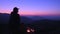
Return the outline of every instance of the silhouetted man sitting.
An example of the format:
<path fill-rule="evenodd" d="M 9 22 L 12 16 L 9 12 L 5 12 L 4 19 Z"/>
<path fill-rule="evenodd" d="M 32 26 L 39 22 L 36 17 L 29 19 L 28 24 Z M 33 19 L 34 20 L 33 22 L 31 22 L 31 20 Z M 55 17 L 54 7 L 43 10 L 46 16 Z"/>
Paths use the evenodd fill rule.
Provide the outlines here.
<path fill-rule="evenodd" d="M 13 12 L 11 12 L 10 16 L 10 20 L 9 25 L 11 33 L 9 34 L 18 34 L 19 32 L 18 28 L 19 29 L 20 18 L 18 12 L 18 8 L 16 6 L 13 10 Z"/>

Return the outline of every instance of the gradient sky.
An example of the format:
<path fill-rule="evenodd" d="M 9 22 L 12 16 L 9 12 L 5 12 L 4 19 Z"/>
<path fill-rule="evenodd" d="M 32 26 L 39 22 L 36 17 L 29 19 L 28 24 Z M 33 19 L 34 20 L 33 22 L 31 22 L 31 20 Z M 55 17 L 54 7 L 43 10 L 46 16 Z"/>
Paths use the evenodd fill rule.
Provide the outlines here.
<path fill-rule="evenodd" d="M 0 13 L 11 13 L 11 12 L 13 8 L 14 7 L 18 7 L 19 9 L 19 14 L 22 15 L 60 15 L 60 9 L 59 11 L 60 7 L 60 0 L 0 0 Z"/>

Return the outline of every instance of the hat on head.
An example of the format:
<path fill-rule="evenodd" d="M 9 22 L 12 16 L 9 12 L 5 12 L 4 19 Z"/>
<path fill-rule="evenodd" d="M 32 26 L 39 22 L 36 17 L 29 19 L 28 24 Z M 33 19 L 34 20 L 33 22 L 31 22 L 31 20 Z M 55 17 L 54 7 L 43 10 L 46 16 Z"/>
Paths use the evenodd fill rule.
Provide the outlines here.
<path fill-rule="evenodd" d="M 16 7 L 14 7 L 13 10 L 18 10 L 18 8 Z"/>

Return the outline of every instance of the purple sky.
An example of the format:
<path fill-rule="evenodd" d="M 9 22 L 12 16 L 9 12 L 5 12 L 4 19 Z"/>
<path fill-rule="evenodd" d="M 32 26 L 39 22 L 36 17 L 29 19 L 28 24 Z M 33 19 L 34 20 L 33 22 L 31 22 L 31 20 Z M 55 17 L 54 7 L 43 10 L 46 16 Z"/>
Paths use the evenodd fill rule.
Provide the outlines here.
<path fill-rule="evenodd" d="M 60 9 L 59 11 L 60 7 L 59 9 L 60 5 L 59 7 L 60 4 L 60 0 L 0 0 L 0 13 L 11 13 L 11 12 L 13 8 L 14 7 L 18 7 L 20 9 L 19 12 L 20 15 L 60 15 Z"/>

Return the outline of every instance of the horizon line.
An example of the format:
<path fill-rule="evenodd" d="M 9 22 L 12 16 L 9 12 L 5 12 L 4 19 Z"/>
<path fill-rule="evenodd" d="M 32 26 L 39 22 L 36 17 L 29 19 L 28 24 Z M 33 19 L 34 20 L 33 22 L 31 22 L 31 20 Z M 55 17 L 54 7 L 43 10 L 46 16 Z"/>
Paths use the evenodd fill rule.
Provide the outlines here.
<path fill-rule="evenodd" d="M 60 14 L 58 15 L 57 14 L 53 15 L 50 14 L 46 15 L 47 14 L 43 15 L 31 15 L 23 14 L 19 14 L 20 16 L 60 16 Z M 3 14 L 12 14 L 10 13 L 0 13 Z"/>

